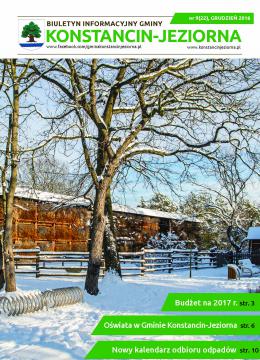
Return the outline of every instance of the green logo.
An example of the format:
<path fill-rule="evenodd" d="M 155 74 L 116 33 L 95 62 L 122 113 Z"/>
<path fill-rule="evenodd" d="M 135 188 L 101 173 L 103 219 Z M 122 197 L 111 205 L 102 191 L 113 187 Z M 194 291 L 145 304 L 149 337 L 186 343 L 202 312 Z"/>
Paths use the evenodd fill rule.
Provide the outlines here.
<path fill-rule="evenodd" d="M 19 35 L 20 39 L 19 43 L 21 47 L 27 48 L 33 50 L 39 48 L 43 45 L 43 42 L 44 36 L 43 36 L 41 28 L 44 28 L 44 24 L 43 20 L 32 21 L 23 19 L 22 18 L 19 22 Z"/>
<path fill-rule="evenodd" d="M 38 25 L 31 21 L 31 22 L 23 27 L 22 34 L 21 33 L 22 38 L 26 38 L 30 39 L 27 41 L 31 43 L 36 42 L 35 38 L 40 38 L 41 36 L 41 30 L 39 26 Z"/>

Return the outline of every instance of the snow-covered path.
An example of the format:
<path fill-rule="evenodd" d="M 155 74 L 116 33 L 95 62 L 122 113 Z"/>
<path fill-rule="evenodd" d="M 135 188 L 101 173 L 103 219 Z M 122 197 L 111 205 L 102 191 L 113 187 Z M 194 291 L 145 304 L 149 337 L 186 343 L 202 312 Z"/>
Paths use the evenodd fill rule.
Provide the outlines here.
<path fill-rule="evenodd" d="M 247 292 L 249 286 L 253 288 L 260 285 L 260 278 L 248 278 L 238 281 L 226 281 L 227 268 L 194 271 L 193 278 L 189 280 L 187 271 L 181 271 L 174 274 L 153 274 L 142 277 L 134 277 L 125 279 L 121 281 L 111 276 L 107 276 L 100 284 L 101 293 L 96 297 L 85 295 L 85 303 L 61 308 L 53 309 L 47 312 L 34 313 L 18 317 L 0 318 L 0 359 L 9 360 L 37 360 L 41 359 L 56 360 L 81 360 L 97 339 L 90 335 L 98 320 L 103 314 L 122 313 L 133 313 L 137 314 L 146 313 L 159 313 L 164 300 L 169 292 Z M 66 286 L 84 286 L 84 279 L 72 278 L 44 278 L 36 279 L 32 277 L 18 276 L 18 286 L 19 290 L 45 289 Z M 163 339 L 192 339 L 192 336 L 180 337 L 171 336 Z M 215 339 L 211 336 L 202 336 L 201 339 Z"/>

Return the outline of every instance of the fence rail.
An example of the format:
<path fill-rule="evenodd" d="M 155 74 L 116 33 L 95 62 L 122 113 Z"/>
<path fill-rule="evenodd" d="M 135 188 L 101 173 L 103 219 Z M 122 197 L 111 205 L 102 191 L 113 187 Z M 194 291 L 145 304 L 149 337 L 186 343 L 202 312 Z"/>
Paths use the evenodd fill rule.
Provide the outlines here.
<path fill-rule="evenodd" d="M 171 250 L 143 249 L 142 251 L 136 252 L 120 252 L 119 255 L 121 266 L 123 276 L 127 276 L 144 275 L 148 273 L 160 271 L 167 271 L 170 273 L 173 271 L 183 269 L 200 269 L 218 266 L 218 257 L 217 253 L 210 253 L 209 251 Z M 32 249 L 15 249 L 14 253 L 16 273 L 25 274 L 35 274 L 36 277 L 45 276 L 85 276 L 86 274 L 89 258 L 89 252 L 50 252 L 42 251 L 38 248 Z M 101 272 L 102 277 L 104 274 L 104 261 L 102 261 Z"/>

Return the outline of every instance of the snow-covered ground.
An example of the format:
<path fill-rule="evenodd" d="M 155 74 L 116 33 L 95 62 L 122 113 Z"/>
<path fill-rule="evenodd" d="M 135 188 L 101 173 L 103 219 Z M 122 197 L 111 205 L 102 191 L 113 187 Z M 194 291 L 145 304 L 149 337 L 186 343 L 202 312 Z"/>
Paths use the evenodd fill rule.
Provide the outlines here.
<path fill-rule="evenodd" d="M 253 289 L 260 285 L 260 278 L 245 278 L 239 281 L 227 280 L 227 267 L 219 269 L 208 269 L 193 271 L 193 279 L 188 279 L 188 271 L 180 271 L 173 274 L 152 274 L 141 277 L 129 277 L 121 281 L 110 275 L 104 278 L 100 283 L 100 294 L 96 297 L 85 295 L 84 303 L 21 316 L 17 317 L 0 318 L 0 359 L 9 360 L 73 360 L 78 360 L 83 358 L 93 345 L 97 338 L 90 335 L 102 314 L 128 313 L 135 314 L 149 313 L 154 314 L 161 313 L 160 309 L 166 297 L 169 292 L 247 292 L 249 287 Z M 17 275 L 18 289 L 24 291 L 36 289 L 42 290 L 65 286 L 84 286 L 84 279 L 74 278 L 43 278 L 37 279 L 33 277 Z M 181 339 L 186 340 L 195 338 L 191 336 L 159 337 L 169 339 Z M 202 336 L 195 339 L 210 339 L 214 340 L 214 336 Z M 217 339 L 226 339 L 224 335 Z M 98 337 L 99 340 L 106 337 Z M 257 337 L 247 337 L 253 339 Z"/>

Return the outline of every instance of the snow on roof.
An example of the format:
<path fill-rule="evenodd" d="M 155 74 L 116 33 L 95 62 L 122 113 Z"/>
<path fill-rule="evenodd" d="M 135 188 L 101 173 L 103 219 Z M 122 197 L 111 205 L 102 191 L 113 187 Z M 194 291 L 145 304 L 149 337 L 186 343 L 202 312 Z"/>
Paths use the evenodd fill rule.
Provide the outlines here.
<path fill-rule="evenodd" d="M 46 202 L 50 202 L 60 204 L 67 207 L 72 206 L 90 206 L 91 202 L 83 197 L 75 197 L 61 194 L 42 191 L 24 187 L 16 187 L 15 197 Z M 181 221 L 200 222 L 200 221 L 196 219 L 182 214 L 172 213 L 156 210 L 149 209 L 138 207 L 132 207 L 124 205 L 113 204 L 113 211 L 118 212 L 133 214 L 138 214 L 138 215 L 169 219 Z M 0 188 L 0 197 L 2 193 Z"/>
<path fill-rule="evenodd" d="M 129 213 L 134 214 L 138 214 L 140 215 L 153 217 L 170 219 L 175 220 L 183 220 L 193 222 L 198 222 L 200 221 L 196 219 L 182 214 L 172 213 L 157 210 L 149 209 L 138 207 L 133 207 L 122 205 L 114 204 L 113 206 L 113 210 L 117 212 Z"/>
<path fill-rule="evenodd" d="M 260 240 L 260 226 L 258 227 L 250 227 L 248 231 L 247 239 L 250 240 Z"/>
<path fill-rule="evenodd" d="M 73 206 L 77 205 L 80 206 L 88 206 L 90 205 L 90 201 L 81 197 L 76 197 L 61 194 L 42 191 L 24 187 L 16 187 L 15 197 L 46 202 L 58 203 L 62 203 Z M 0 195 L 2 195 L 2 191 L 0 189 Z"/>

